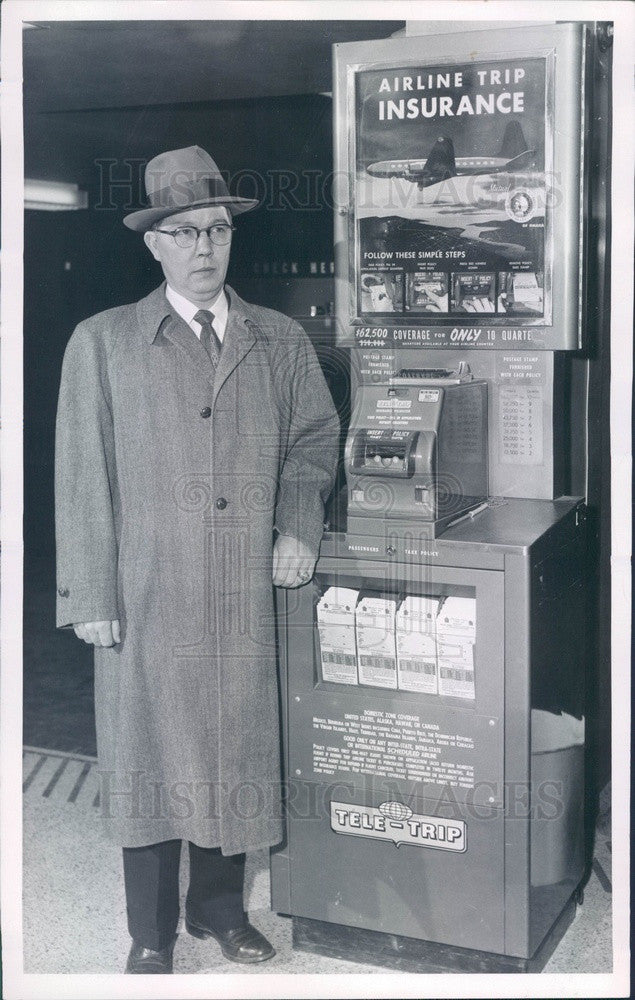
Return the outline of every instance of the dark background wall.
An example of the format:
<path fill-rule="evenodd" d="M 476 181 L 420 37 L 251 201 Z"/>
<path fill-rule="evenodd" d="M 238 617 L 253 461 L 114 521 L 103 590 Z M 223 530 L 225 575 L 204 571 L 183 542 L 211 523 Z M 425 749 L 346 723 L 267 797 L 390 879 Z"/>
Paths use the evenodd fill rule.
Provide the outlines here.
<path fill-rule="evenodd" d="M 55 410 L 63 352 L 75 325 L 83 318 L 113 306 L 137 300 L 163 280 L 161 272 L 138 235 L 121 224 L 125 214 L 140 205 L 137 195 L 145 161 L 124 162 L 128 157 L 111 157 L 109 148 L 97 146 L 87 178 L 88 210 L 56 212 L 27 210 L 25 214 L 24 364 L 25 368 L 25 543 L 29 552 L 49 551 L 53 543 L 52 470 Z M 260 277 L 264 269 L 296 263 L 304 280 L 304 297 L 308 316 L 310 298 L 328 299 L 323 277 L 309 275 L 311 262 L 328 265 L 332 256 L 332 210 L 328 196 L 328 183 L 332 169 L 332 114 L 330 97 L 303 95 L 285 98 L 268 98 L 177 110 L 173 107 L 151 109 L 153 152 L 197 143 L 211 152 L 242 191 L 256 191 L 263 204 L 259 210 L 238 219 L 228 280 L 245 297 L 277 299 L 284 294 L 284 283 L 275 276 Z M 123 109 L 116 113 L 122 133 L 135 134 L 131 121 L 137 113 Z M 250 165 L 239 178 L 241 163 Z M 69 120 L 79 114 L 64 116 L 69 129 Z M 240 137 L 234 145 L 227 137 Z"/>

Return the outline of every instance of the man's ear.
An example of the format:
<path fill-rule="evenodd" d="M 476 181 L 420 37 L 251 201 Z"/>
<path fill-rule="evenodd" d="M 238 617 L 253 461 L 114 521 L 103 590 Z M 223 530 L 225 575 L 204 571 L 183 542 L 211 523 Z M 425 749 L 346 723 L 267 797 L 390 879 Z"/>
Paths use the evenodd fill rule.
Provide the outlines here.
<path fill-rule="evenodd" d="M 143 233 L 144 242 L 152 254 L 155 260 L 160 261 L 160 256 L 157 250 L 157 234 L 153 230 L 149 230 Z"/>

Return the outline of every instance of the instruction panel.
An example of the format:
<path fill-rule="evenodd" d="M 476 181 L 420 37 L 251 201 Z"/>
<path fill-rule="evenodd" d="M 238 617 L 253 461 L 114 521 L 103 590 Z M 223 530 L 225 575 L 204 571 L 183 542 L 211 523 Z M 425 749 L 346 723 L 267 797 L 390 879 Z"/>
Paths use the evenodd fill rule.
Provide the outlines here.
<path fill-rule="evenodd" d="M 470 758 L 475 746 L 472 736 L 454 732 L 443 732 L 438 724 L 426 722 L 420 715 L 365 709 L 360 714 L 344 713 L 341 718 L 329 718 L 313 717 L 313 771 L 320 775 L 334 775 L 348 772 L 386 778 L 406 779 L 470 789 L 474 786 L 474 763 Z"/>

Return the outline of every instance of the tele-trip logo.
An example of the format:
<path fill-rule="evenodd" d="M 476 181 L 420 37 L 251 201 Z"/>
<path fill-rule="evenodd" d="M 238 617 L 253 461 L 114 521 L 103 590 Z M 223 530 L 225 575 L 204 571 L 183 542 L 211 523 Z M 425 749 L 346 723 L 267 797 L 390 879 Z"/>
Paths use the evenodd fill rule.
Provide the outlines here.
<path fill-rule="evenodd" d="M 467 828 L 464 821 L 433 817 L 414 813 L 410 807 L 399 801 L 386 801 L 375 807 L 332 801 L 330 807 L 331 828 L 335 833 L 391 841 L 398 847 L 402 844 L 438 849 L 459 853 L 465 852 L 467 848 Z"/>

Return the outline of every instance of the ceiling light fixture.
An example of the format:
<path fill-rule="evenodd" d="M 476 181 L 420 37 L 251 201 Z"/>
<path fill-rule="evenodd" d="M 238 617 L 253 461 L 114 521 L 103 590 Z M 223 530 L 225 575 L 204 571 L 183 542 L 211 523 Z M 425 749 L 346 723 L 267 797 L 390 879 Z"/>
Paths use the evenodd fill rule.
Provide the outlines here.
<path fill-rule="evenodd" d="M 87 191 L 80 190 L 77 184 L 53 181 L 36 180 L 25 178 L 24 205 L 25 209 L 33 209 L 49 211 L 59 211 L 84 209 L 88 207 L 88 195 Z"/>

